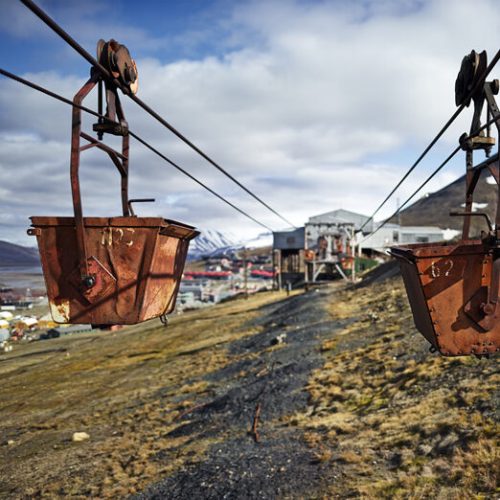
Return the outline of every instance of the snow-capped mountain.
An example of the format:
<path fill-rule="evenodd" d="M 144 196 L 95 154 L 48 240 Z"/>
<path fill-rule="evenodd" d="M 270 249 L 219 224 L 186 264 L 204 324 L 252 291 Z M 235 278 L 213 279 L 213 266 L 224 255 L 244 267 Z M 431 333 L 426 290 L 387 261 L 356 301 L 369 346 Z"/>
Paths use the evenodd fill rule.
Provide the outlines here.
<path fill-rule="evenodd" d="M 260 234 L 256 237 L 242 243 L 241 246 L 245 246 L 248 249 L 252 249 L 259 248 L 268 247 L 273 245 L 273 236 L 271 232 L 266 232 Z"/>
<path fill-rule="evenodd" d="M 231 237 L 231 235 L 224 234 L 214 229 L 203 229 L 198 237 L 191 241 L 189 247 L 189 257 L 192 259 L 196 259 L 209 255 L 218 250 L 233 247 L 236 243 L 235 239 Z"/>
<path fill-rule="evenodd" d="M 218 254 L 230 255 L 246 247 L 247 249 L 260 248 L 272 245 L 272 233 L 262 233 L 256 237 L 246 241 L 239 241 L 235 236 L 228 233 L 223 233 L 213 229 L 202 229 L 200 235 L 190 242 L 188 257 L 191 259 L 197 259 Z"/>

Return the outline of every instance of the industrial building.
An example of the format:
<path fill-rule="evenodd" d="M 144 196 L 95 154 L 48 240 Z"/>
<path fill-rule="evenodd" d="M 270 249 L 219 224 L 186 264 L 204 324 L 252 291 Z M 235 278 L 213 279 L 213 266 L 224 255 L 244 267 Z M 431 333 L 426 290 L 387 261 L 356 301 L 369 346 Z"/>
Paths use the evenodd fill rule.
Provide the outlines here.
<path fill-rule="evenodd" d="M 273 233 L 273 246 L 274 266 L 277 285 L 280 289 L 288 283 L 294 286 L 304 283 L 333 279 L 339 276 L 346 277 L 342 267 L 350 264 L 352 253 L 351 242 L 355 234 L 366 222 L 366 227 L 363 228 L 363 234 L 368 234 L 372 229 L 372 223 L 367 216 L 341 209 L 310 217 L 304 227 L 292 230 Z"/>
<path fill-rule="evenodd" d="M 431 243 L 445 240 L 446 232 L 438 227 L 401 226 L 396 224 L 386 224 L 374 233 L 374 223 L 367 216 L 342 209 L 333 211 L 310 217 L 303 227 L 295 229 L 273 233 L 273 262 L 275 274 L 275 284 L 279 289 L 289 285 L 293 287 L 312 282 L 352 277 L 356 269 L 354 257 L 363 255 L 368 257 L 385 256 L 386 249 L 391 246 L 415 243 Z"/>
<path fill-rule="evenodd" d="M 355 233 L 366 234 L 372 232 L 373 224 L 368 216 L 342 209 L 332 211 L 311 217 L 305 225 L 306 265 L 306 274 L 305 278 L 307 282 L 314 282 L 320 280 L 330 280 L 340 276 L 347 279 L 344 269 L 354 269 L 354 249 Z"/>
<path fill-rule="evenodd" d="M 416 243 L 432 243 L 445 240 L 445 231 L 437 227 L 429 226 L 402 226 L 395 224 L 386 224 L 374 233 L 367 236 L 358 235 L 357 238 L 359 253 L 363 252 L 364 254 L 383 253 L 391 246 L 395 246 Z"/>

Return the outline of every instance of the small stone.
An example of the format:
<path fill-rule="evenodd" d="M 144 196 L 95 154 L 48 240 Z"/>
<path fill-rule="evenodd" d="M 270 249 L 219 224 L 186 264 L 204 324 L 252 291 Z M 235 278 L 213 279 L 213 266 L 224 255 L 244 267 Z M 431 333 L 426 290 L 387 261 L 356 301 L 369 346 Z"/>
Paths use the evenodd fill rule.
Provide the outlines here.
<path fill-rule="evenodd" d="M 426 456 L 430 454 L 432 452 L 433 448 L 431 445 L 427 444 L 422 444 L 418 446 L 417 450 L 420 455 L 422 455 Z"/>
<path fill-rule="evenodd" d="M 422 477 L 426 477 L 429 478 L 434 476 L 431 467 L 427 466 L 424 466 L 422 469 L 421 473 Z"/>
<path fill-rule="evenodd" d="M 8 446 L 11 446 L 15 444 L 14 440 L 8 440 L 7 443 Z"/>
<path fill-rule="evenodd" d="M 90 438 L 90 435 L 85 432 L 75 432 L 72 437 L 73 442 L 79 442 L 87 440 Z"/>
<path fill-rule="evenodd" d="M 454 433 L 450 433 L 439 442 L 436 448 L 439 453 L 443 453 L 446 454 L 450 453 L 457 444 L 459 441 L 459 437 Z"/>
<path fill-rule="evenodd" d="M 282 333 L 271 340 L 271 345 L 279 345 L 285 342 L 286 337 L 287 335 L 286 333 Z"/>

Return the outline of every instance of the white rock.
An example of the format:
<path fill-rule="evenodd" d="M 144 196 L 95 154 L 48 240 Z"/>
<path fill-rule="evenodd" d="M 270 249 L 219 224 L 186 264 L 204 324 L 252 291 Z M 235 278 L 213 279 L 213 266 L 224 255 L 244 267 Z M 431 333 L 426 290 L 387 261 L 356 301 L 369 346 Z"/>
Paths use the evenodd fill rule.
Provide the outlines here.
<path fill-rule="evenodd" d="M 91 437 L 85 432 L 75 432 L 72 438 L 73 442 L 80 442 L 88 439 Z"/>

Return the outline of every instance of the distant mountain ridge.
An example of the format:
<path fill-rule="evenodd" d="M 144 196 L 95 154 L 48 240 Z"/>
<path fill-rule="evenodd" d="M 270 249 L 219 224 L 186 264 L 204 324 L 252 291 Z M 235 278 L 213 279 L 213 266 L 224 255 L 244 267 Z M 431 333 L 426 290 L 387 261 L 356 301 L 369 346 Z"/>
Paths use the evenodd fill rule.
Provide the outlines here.
<path fill-rule="evenodd" d="M 190 242 L 189 251 L 189 258 L 194 260 L 209 256 L 216 254 L 224 254 L 228 255 L 237 251 L 245 247 L 251 249 L 256 248 L 260 248 L 272 245 L 272 233 L 263 233 L 252 239 L 245 242 L 238 242 L 234 236 L 212 229 L 204 229 L 198 237 Z M 25 266 L 40 266 L 40 261 L 38 251 L 35 247 L 27 247 L 0 240 L 0 267 Z"/>
<path fill-rule="evenodd" d="M 0 240 L 0 267 L 25 266 L 40 266 L 40 261 L 38 251 L 36 248 L 22 246 L 12 243 L 6 241 Z"/>
<path fill-rule="evenodd" d="M 215 251 L 226 248 L 230 248 L 236 244 L 235 240 L 231 236 L 218 231 L 214 229 L 203 229 L 198 237 L 191 241 L 189 247 L 189 257 L 193 259 L 201 258 L 202 256 L 209 255 Z"/>

